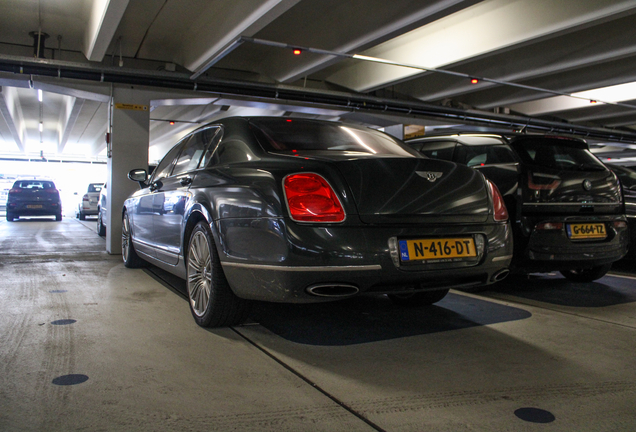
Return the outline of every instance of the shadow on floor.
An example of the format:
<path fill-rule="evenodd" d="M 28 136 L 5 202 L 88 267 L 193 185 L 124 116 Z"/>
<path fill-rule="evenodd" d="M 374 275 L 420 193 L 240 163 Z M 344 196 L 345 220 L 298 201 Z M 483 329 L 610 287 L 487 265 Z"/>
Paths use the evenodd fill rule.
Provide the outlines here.
<path fill-rule="evenodd" d="M 314 304 L 282 304 L 262 302 L 255 302 L 251 319 L 282 338 L 297 343 L 313 345 L 338 346 L 357 344 L 461 329 L 529 318 L 532 314 L 525 310 L 458 294 L 449 293 L 443 300 L 432 306 L 411 308 L 395 306 L 386 296 L 379 295 L 358 297 L 340 301 Z M 145 272 L 179 296 L 187 300 L 186 282 L 152 265 Z"/>
<path fill-rule="evenodd" d="M 534 274 L 527 277 L 513 276 L 493 286 L 491 291 L 500 292 L 522 298 L 563 306 L 587 308 L 594 307 L 604 307 L 627 303 L 636 302 L 636 280 L 618 277 L 606 276 L 594 282 L 586 283 L 577 283 L 571 282 L 559 275 L 543 274 Z"/>

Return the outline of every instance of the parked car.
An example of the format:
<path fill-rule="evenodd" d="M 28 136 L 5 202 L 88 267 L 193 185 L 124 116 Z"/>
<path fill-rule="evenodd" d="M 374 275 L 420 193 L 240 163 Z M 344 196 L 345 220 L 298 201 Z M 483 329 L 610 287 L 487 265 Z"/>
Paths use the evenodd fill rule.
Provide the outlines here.
<path fill-rule="evenodd" d="M 516 135 L 512 136 L 461 134 L 429 137 L 409 140 L 408 145 L 429 157 L 458 162 L 476 169 L 497 185 L 511 214 L 515 245 L 513 271 L 524 273 L 558 271 L 571 281 L 588 282 L 604 276 L 614 263 L 626 254 L 629 241 L 625 212 L 618 179 L 589 150 L 585 141 L 571 138 L 534 135 Z"/>
<path fill-rule="evenodd" d="M 636 259 L 636 172 L 633 168 L 606 163 L 606 166 L 612 170 L 618 177 L 621 182 L 623 190 L 626 214 L 627 218 L 630 235 L 630 247 L 627 256 L 628 259 Z"/>
<path fill-rule="evenodd" d="M 4 175 L 0 175 L 0 210 L 6 210 L 6 205 L 9 191 L 11 187 L 15 181 L 15 177 L 12 178 Z"/>
<path fill-rule="evenodd" d="M 45 216 L 50 215 L 55 216 L 57 221 L 62 221 L 62 208 L 59 193 L 52 180 L 16 180 L 9 191 L 7 200 L 6 219 L 11 222 L 23 216 Z"/>
<path fill-rule="evenodd" d="M 87 192 L 83 196 L 81 202 L 79 202 L 77 207 L 76 216 L 81 220 L 85 220 L 86 216 L 89 215 L 93 216 L 98 214 L 98 205 L 99 195 L 105 183 L 91 183 L 88 185 Z"/>
<path fill-rule="evenodd" d="M 143 187 L 125 201 L 122 214 L 122 247 L 125 266 L 136 267 L 147 261 L 186 280 L 193 319 L 201 326 L 226 326 L 245 319 L 249 300 L 300 303 L 342 299 L 365 293 L 384 293 L 398 304 L 423 305 L 440 301 L 451 288 L 483 286 L 505 278 L 513 254 L 507 212 L 497 188 L 476 171 L 453 163 L 427 159 L 392 137 L 375 130 L 331 122 L 277 118 L 228 118 L 201 128 L 186 136 L 166 154 L 149 179 L 144 169 L 130 171 L 129 177 Z"/>
<path fill-rule="evenodd" d="M 100 191 L 98 199 L 97 210 L 97 227 L 96 229 L 99 236 L 104 237 L 106 234 L 107 212 L 107 183 L 104 184 Z"/>

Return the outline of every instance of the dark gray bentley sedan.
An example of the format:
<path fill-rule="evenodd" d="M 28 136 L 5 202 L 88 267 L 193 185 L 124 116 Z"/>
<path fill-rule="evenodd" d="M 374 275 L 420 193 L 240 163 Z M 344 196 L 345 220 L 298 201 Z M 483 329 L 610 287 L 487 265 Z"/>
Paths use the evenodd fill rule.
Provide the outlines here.
<path fill-rule="evenodd" d="M 398 305 L 429 305 L 442 299 L 451 288 L 470 288 L 494 283 L 507 275 L 513 248 L 506 207 L 497 188 L 477 171 L 454 163 L 426 158 L 389 135 L 370 129 L 333 122 L 265 117 L 257 118 L 228 118 L 205 126 L 189 134 L 168 152 L 149 179 L 144 169 L 134 170 L 128 176 L 143 187 L 126 200 L 123 210 L 122 249 L 126 267 L 137 267 L 149 262 L 186 280 L 192 314 L 200 326 L 225 326 L 240 323 L 246 316 L 250 300 L 298 303 L 341 299 L 365 293 L 387 294 Z"/>

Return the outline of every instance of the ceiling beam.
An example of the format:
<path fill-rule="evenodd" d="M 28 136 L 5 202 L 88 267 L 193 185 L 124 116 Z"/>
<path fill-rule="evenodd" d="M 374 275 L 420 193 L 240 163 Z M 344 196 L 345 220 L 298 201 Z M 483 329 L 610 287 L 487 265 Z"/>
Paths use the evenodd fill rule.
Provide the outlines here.
<path fill-rule="evenodd" d="M 230 2 L 214 3 L 214 14 L 201 14 L 206 20 L 208 16 L 218 17 L 218 21 L 198 27 L 202 29 L 196 34 L 190 34 L 185 40 L 181 51 L 183 58 L 179 60 L 187 69 L 194 72 L 192 79 L 195 79 L 207 70 L 225 49 L 242 36 L 252 36 L 262 29 L 299 2 L 301 0 L 234 0 Z"/>
<path fill-rule="evenodd" d="M 367 56 L 387 59 L 397 63 L 415 64 L 427 68 L 439 68 L 489 53 L 506 49 L 559 33 L 571 32 L 595 21 L 630 13 L 636 6 L 632 0 L 601 2 L 594 0 L 577 0 L 575 9 L 571 1 L 567 0 L 487 0 L 379 45 L 360 54 Z M 370 91 L 404 81 L 422 73 L 417 70 L 381 64 L 357 63 L 333 73 L 327 80 L 338 85 L 357 91 Z"/>
<path fill-rule="evenodd" d="M 100 62 L 102 61 L 128 5 L 129 0 L 95 0 L 91 2 L 88 19 L 87 26 L 84 36 L 84 47 L 83 52 L 88 60 Z"/>
<path fill-rule="evenodd" d="M 25 148 L 22 135 L 19 130 L 24 130 L 19 100 L 14 89 L 12 89 L 5 87 L 0 87 L 0 113 L 4 119 L 7 125 L 15 143 L 19 151 L 23 153 L 25 152 Z"/>
<path fill-rule="evenodd" d="M 465 0 L 443 0 L 445 1 L 427 2 L 423 2 L 421 9 L 411 11 L 408 16 L 404 17 L 392 22 L 388 22 L 384 25 L 358 37 L 354 40 L 348 41 L 336 47 L 330 48 L 330 50 L 347 53 L 355 52 L 363 47 L 373 46 L 385 41 L 388 35 L 396 34 L 402 29 L 411 27 L 416 23 L 431 19 L 440 15 L 451 13 L 463 4 L 470 3 Z M 291 82 L 316 72 L 329 66 L 340 59 L 328 56 L 324 56 L 287 72 L 288 73 L 278 79 L 282 82 Z"/>
<path fill-rule="evenodd" d="M 72 98 L 68 98 L 66 108 L 60 115 L 59 125 L 62 125 L 58 146 L 58 153 L 62 154 L 71 133 L 75 125 L 84 104 L 84 99 L 79 99 L 74 97 Z"/>

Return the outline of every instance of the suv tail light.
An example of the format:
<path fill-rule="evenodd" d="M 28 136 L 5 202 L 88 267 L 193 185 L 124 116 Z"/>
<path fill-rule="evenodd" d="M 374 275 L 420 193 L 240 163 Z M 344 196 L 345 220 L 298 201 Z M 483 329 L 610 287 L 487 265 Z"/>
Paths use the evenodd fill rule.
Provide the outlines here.
<path fill-rule="evenodd" d="M 296 221 L 303 222 L 342 222 L 345 218 L 345 212 L 339 200 L 334 191 L 327 181 L 320 175 L 312 173 L 300 173 L 287 176 L 284 180 L 284 189 L 290 213 L 291 218 Z"/>
<path fill-rule="evenodd" d="M 494 212 L 494 221 L 507 221 L 509 217 L 507 209 L 504 202 L 503 198 L 495 184 L 488 180 L 487 182 L 493 202 Z"/>
<path fill-rule="evenodd" d="M 563 227 L 563 223 L 559 222 L 544 222 L 536 225 L 535 228 L 537 230 L 561 230 Z"/>
<path fill-rule="evenodd" d="M 82 198 L 82 201 L 89 201 L 89 197 L 88 194 L 84 194 Z"/>

